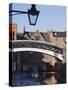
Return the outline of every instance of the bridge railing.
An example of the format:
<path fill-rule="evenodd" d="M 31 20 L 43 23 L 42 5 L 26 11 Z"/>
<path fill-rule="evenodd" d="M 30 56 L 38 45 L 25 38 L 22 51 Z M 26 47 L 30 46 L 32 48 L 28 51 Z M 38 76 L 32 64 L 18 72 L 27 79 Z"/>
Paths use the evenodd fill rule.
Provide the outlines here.
<path fill-rule="evenodd" d="M 9 44 L 10 42 L 9 48 L 26 48 L 24 47 L 29 48 L 27 47 L 32 48 L 36 48 L 48 50 L 53 51 L 57 53 L 63 54 L 61 53 L 63 53 L 63 49 L 58 47 L 58 46 L 53 45 L 46 43 L 36 42 L 38 41 L 34 42 L 24 41 L 23 40 L 19 42 L 15 41 L 17 42 L 11 42 L 10 40 Z"/>

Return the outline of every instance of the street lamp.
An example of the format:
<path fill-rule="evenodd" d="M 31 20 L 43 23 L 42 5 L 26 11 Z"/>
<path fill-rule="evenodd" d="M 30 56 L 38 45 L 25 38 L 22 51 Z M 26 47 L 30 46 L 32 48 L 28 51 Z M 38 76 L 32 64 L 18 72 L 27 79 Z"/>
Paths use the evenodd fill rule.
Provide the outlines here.
<path fill-rule="evenodd" d="M 39 12 L 36 8 L 36 5 L 34 4 L 31 5 L 31 9 L 28 9 L 28 11 L 24 11 L 12 10 L 12 4 L 10 4 L 10 6 L 9 10 L 10 8 L 9 12 L 9 16 L 11 16 L 21 14 L 27 14 L 28 16 L 29 21 L 30 25 L 36 25 L 36 24 L 38 17 L 40 10 Z M 16 14 L 11 14 L 14 12 Z"/>
<path fill-rule="evenodd" d="M 32 4 L 32 6 L 30 10 L 28 8 L 28 16 L 30 25 L 36 25 L 37 20 L 38 18 L 39 12 L 40 11 L 36 10 L 36 8 L 35 4 Z"/>

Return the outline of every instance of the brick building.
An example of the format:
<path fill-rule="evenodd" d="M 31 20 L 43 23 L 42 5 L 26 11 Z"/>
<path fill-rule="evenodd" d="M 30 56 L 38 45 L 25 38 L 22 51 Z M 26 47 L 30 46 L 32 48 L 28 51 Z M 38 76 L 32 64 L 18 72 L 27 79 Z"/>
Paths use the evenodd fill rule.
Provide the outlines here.
<path fill-rule="evenodd" d="M 17 26 L 14 22 L 13 24 L 9 24 L 9 40 L 16 40 L 17 38 Z"/>

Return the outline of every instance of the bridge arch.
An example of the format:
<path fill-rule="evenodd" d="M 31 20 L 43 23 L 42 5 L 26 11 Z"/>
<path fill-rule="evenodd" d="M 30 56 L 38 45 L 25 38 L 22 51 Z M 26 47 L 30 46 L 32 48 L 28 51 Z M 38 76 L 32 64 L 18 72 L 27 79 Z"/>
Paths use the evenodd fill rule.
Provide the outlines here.
<path fill-rule="evenodd" d="M 47 54 L 59 59 L 59 60 L 63 61 L 62 48 L 52 44 L 45 42 L 40 41 L 26 40 L 16 40 L 15 42 L 15 40 L 11 42 L 12 44 L 12 49 L 10 46 L 10 50 L 9 48 L 10 52 L 20 52 L 27 51 L 38 52 Z"/>

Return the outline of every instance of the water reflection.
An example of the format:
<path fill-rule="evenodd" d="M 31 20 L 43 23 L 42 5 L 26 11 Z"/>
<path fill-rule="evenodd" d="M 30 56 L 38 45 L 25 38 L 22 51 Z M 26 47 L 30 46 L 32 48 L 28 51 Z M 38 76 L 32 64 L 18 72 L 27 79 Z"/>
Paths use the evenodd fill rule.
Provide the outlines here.
<path fill-rule="evenodd" d="M 45 78 L 44 76 L 42 80 L 41 78 L 41 83 L 44 84 L 57 84 L 58 82 L 58 78 L 57 80 L 56 73 L 55 72 L 52 72 L 44 74 Z"/>
<path fill-rule="evenodd" d="M 58 82 L 54 75 L 52 76 L 51 76 L 47 79 L 43 80 L 42 83 L 47 84 L 57 84 Z"/>
<path fill-rule="evenodd" d="M 31 79 L 39 80 L 40 84 L 58 84 L 61 83 L 59 84 L 64 83 L 66 82 L 66 77 L 64 72 L 64 74 L 61 72 L 31 72 L 33 73 L 29 73 L 28 77 L 33 78 Z"/>
<path fill-rule="evenodd" d="M 17 86 L 30 85 L 43 85 L 56 84 L 57 84 L 61 83 L 59 84 L 64 83 L 67 81 L 64 79 L 65 77 L 63 74 L 61 77 L 61 72 L 39 72 L 41 73 L 33 72 L 35 73 L 31 72 L 33 73 L 21 72 L 13 72 L 13 79 L 12 80 L 13 86 Z"/>
<path fill-rule="evenodd" d="M 12 74 L 12 80 L 13 86 L 17 86 L 32 85 L 44 85 L 48 84 L 46 85 L 53 84 L 59 84 L 66 83 L 66 65 L 62 65 L 62 68 L 59 68 L 59 66 L 56 67 L 56 71 L 54 66 L 54 69 L 48 65 L 48 68 L 47 65 L 43 65 L 45 64 L 41 65 L 24 65 L 27 67 L 23 67 L 23 70 L 19 71 L 14 71 Z M 45 67 L 42 67 L 43 66 Z"/>
<path fill-rule="evenodd" d="M 31 76 L 31 78 L 38 79 L 41 84 L 57 84 L 58 82 L 58 78 L 56 77 L 56 73 L 54 72 L 40 72 L 40 74 L 36 73 L 32 73 Z"/>

